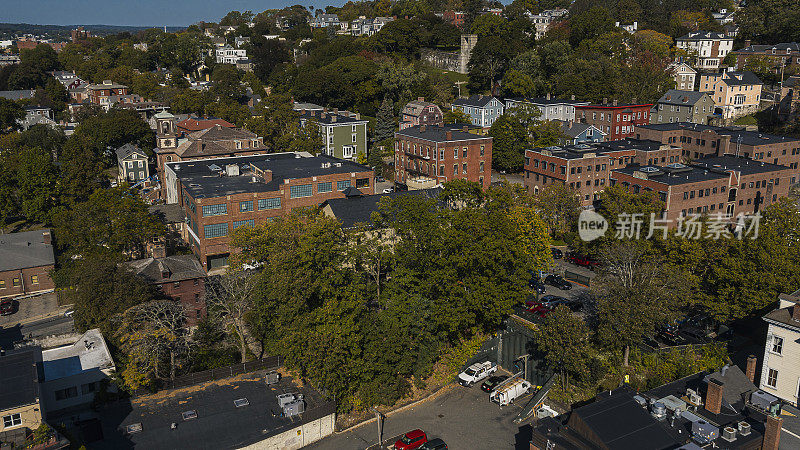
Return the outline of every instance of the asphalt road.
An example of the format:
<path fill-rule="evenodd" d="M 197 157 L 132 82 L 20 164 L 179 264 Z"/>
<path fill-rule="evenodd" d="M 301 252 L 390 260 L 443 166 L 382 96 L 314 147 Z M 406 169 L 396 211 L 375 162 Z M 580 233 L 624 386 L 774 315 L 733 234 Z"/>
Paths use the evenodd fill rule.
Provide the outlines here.
<path fill-rule="evenodd" d="M 467 388 L 454 384 L 437 397 L 415 406 L 390 415 L 385 419 L 383 436 L 385 448 L 390 448 L 401 434 L 419 428 L 426 432 L 429 439 L 438 437 L 443 439 L 451 449 L 502 449 L 529 448 L 529 434 L 523 424 L 523 432 L 513 421 L 532 394 L 518 400 L 513 404 L 502 408 L 489 401 L 489 395 L 481 390 L 478 385 Z M 369 448 L 377 450 L 377 423 L 372 421 L 349 431 L 333 435 L 307 447 L 311 449 L 362 450 Z"/>

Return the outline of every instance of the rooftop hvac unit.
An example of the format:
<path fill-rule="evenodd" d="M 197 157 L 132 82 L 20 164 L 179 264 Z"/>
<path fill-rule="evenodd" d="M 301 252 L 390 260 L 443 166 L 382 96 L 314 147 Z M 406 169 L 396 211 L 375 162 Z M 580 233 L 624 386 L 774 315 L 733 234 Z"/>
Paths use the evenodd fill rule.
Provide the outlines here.
<path fill-rule="evenodd" d="M 721 438 L 729 442 L 736 440 L 736 434 L 737 430 L 735 428 L 728 426 L 727 426 L 723 428 Z"/>
<path fill-rule="evenodd" d="M 738 431 L 740 435 L 745 436 L 749 435 L 751 431 L 751 427 L 749 423 L 744 421 L 740 421 L 737 425 L 738 425 Z"/>
<path fill-rule="evenodd" d="M 647 407 L 647 400 L 643 397 L 639 395 L 634 395 L 633 398 L 639 405 L 643 407 Z"/>
<path fill-rule="evenodd" d="M 692 423 L 692 434 L 700 437 L 708 441 L 713 441 L 719 437 L 719 432 L 718 428 L 712 425 L 707 422 L 702 420 L 697 421 Z"/>
<path fill-rule="evenodd" d="M 268 385 L 277 384 L 280 379 L 280 374 L 277 372 L 273 371 L 268 373 L 265 376 L 265 380 Z"/>
<path fill-rule="evenodd" d="M 228 164 L 230 165 L 226 165 L 225 170 L 227 176 L 239 176 L 240 172 L 239 170 L 239 166 L 234 164 Z"/>
<path fill-rule="evenodd" d="M 761 390 L 759 390 L 752 393 L 750 399 L 751 404 L 761 409 L 766 411 L 770 411 L 774 406 L 779 404 L 778 398 L 768 393 Z"/>
<path fill-rule="evenodd" d="M 284 406 L 296 400 L 296 398 L 295 394 L 289 393 L 283 393 L 285 394 L 281 394 L 277 395 L 277 398 L 278 404 L 280 408 L 284 408 Z"/>
<path fill-rule="evenodd" d="M 297 415 L 303 413 L 305 409 L 305 405 L 303 400 L 296 400 L 283 406 L 283 412 L 285 416 L 292 416 Z"/>
<path fill-rule="evenodd" d="M 666 406 L 660 401 L 653 404 L 651 413 L 653 417 L 658 420 L 662 420 L 666 419 L 666 410 L 667 412 Z"/>

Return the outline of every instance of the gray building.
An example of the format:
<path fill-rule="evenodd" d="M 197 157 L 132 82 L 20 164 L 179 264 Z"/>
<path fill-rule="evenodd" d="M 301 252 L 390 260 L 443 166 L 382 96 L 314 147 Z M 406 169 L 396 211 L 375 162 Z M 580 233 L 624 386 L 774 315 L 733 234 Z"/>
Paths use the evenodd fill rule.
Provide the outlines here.
<path fill-rule="evenodd" d="M 468 115 L 471 119 L 472 124 L 486 128 L 490 127 L 499 116 L 503 114 L 504 110 L 503 102 L 492 96 L 474 95 L 468 98 L 464 98 L 456 99 L 452 104 L 452 111 L 459 110 Z"/>
<path fill-rule="evenodd" d="M 118 166 L 118 180 L 121 182 L 126 181 L 130 184 L 134 184 L 143 180 L 149 177 L 148 158 L 144 151 L 131 144 L 126 144 L 116 150 Z"/>
<path fill-rule="evenodd" d="M 589 102 L 576 101 L 574 98 L 568 100 L 551 97 L 549 93 L 546 97 L 536 98 L 505 98 L 505 105 L 506 109 L 522 106 L 538 107 L 542 114 L 540 120 L 557 120 L 570 122 L 575 120 L 575 106 L 588 105 Z"/>
<path fill-rule="evenodd" d="M 701 124 L 705 125 L 709 123 L 709 119 L 714 113 L 714 101 L 706 92 L 690 91 L 686 91 L 670 89 L 658 100 L 651 113 L 651 123 L 663 123 L 686 122 Z"/>

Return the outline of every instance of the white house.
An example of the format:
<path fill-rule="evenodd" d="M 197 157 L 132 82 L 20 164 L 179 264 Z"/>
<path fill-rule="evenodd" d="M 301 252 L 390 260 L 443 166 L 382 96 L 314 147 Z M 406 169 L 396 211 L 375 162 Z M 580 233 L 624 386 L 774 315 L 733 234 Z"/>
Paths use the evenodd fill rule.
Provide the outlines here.
<path fill-rule="evenodd" d="M 216 63 L 232 64 L 236 64 L 243 60 L 248 59 L 247 54 L 245 49 L 240 49 L 234 48 L 229 45 L 223 47 L 216 50 Z"/>
<path fill-rule="evenodd" d="M 785 294 L 779 295 L 779 307 L 763 316 L 768 325 L 760 383 L 760 389 L 796 406 L 800 405 L 800 289 L 791 295 Z"/>
<path fill-rule="evenodd" d="M 677 48 L 687 51 L 690 55 L 697 58 L 696 68 L 713 70 L 719 68 L 721 62 L 728 53 L 732 51 L 733 43 L 733 38 L 727 36 L 723 33 L 699 31 L 690 33 L 677 39 L 676 44 Z"/>

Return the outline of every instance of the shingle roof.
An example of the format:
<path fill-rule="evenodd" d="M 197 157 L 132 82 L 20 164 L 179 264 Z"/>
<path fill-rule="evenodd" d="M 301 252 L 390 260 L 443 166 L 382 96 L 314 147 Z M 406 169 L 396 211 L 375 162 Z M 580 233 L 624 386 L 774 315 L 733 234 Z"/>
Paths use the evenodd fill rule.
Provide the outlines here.
<path fill-rule="evenodd" d="M 145 153 L 136 146 L 130 143 L 128 143 L 116 149 L 115 153 L 116 153 L 118 159 L 122 160 L 126 158 L 135 153 L 144 155 Z"/>
<path fill-rule="evenodd" d="M 164 224 L 179 223 L 184 222 L 185 216 L 181 207 L 177 204 L 163 204 L 161 205 L 155 205 L 148 208 L 149 213 L 158 217 Z"/>
<path fill-rule="evenodd" d="M 724 82 L 729 85 L 748 85 L 763 84 L 761 80 L 753 73 L 748 71 L 742 71 L 738 72 L 729 72 L 706 74 L 701 75 L 717 78 L 721 77 Z"/>
<path fill-rule="evenodd" d="M 35 90 L 7 90 L 5 91 L 0 91 L 0 97 L 10 100 L 30 99 L 35 96 Z"/>
<path fill-rule="evenodd" d="M 44 244 L 44 233 L 50 233 L 49 229 L 6 234 L 0 234 L 0 271 L 13 270 L 25 268 L 38 267 L 53 265 L 55 261 L 52 244 Z"/>
<path fill-rule="evenodd" d="M 176 255 L 163 258 L 149 258 L 127 262 L 123 264 L 135 273 L 143 278 L 151 284 L 157 284 L 167 282 L 172 282 L 205 277 L 206 275 L 199 261 L 192 255 Z M 163 272 L 170 275 L 166 278 L 162 277 Z"/>
<path fill-rule="evenodd" d="M 581 133 L 585 132 L 588 128 L 595 128 L 599 134 L 605 135 L 606 133 L 603 132 L 598 128 L 590 124 L 575 122 L 560 121 L 562 131 L 568 136 L 574 138 L 578 137 Z"/>
<path fill-rule="evenodd" d="M 22 350 L 10 351 L 4 356 L 0 357 L 0 394 L 0 411 L 34 403 L 39 396 L 39 386 L 38 382 L 41 378 L 38 364 L 42 360 L 40 347 L 33 347 Z"/>
<path fill-rule="evenodd" d="M 209 128 L 194 132 L 188 134 L 186 139 L 181 141 L 177 148 L 174 152 L 183 158 L 196 157 L 205 157 L 219 155 L 226 155 L 234 153 L 238 150 L 235 146 L 235 140 L 252 140 L 258 137 L 256 134 L 246 130 L 237 128 L 227 128 L 217 124 Z M 247 150 L 257 150 L 257 148 L 251 148 Z"/>
<path fill-rule="evenodd" d="M 735 51 L 735 53 L 771 53 L 773 48 L 776 50 L 776 56 L 781 53 L 786 54 L 787 49 L 793 52 L 800 52 L 800 44 L 796 42 L 792 42 L 788 43 L 780 43 L 772 45 L 760 45 L 754 44 Z"/>
<path fill-rule="evenodd" d="M 327 125 L 331 125 L 335 126 L 340 125 L 349 125 L 368 122 L 367 120 L 348 116 L 340 113 L 336 114 L 329 110 L 327 113 L 316 111 L 318 110 L 306 110 L 301 112 L 300 117 L 303 119 Z"/>
<path fill-rule="evenodd" d="M 359 223 L 372 224 L 371 213 L 377 211 L 379 202 L 385 198 L 394 198 L 406 195 L 424 196 L 430 198 L 436 198 L 441 190 L 440 188 L 427 189 L 407 191 L 397 191 L 389 193 L 357 197 L 350 197 L 331 199 L 324 202 L 321 206 L 324 210 L 327 204 L 335 218 L 342 222 L 342 227 L 346 229 L 354 226 Z"/>
<path fill-rule="evenodd" d="M 228 128 L 233 128 L 236 126 L 222 119 L 216 118 L 202 118 L 190 117 L 176 124 L 178 128 L 180 128 L 192 132 L 200 131 L 211 128 L 217 125 Z"/>
<path fill-rule="evenodd" d="M 693 105 L 700 101 L 704 96 L 708 96 L 708 94 L 704 92 L 669 89 L 658 101 L 657 103 L 679 105 Z"/>
<path fill-rule="evenodd" d="M 433 106 L 439 108 L 434 103 L 422 100 L 412 100 L 407 103 L 402 110 L 402 114 L 410 115 L 416 117 L 420 115 L 425 109 L 425 108 Z"/>
<path fill-rule="evenodd" d="M 453 101 L 452 104 L 458 106 L 486 107 L 488 103 L 493 100 L 497 100 L 495 97 L 491 96 L 476 95 L 471 96 L 468 98 L 460 98 Z"/>

